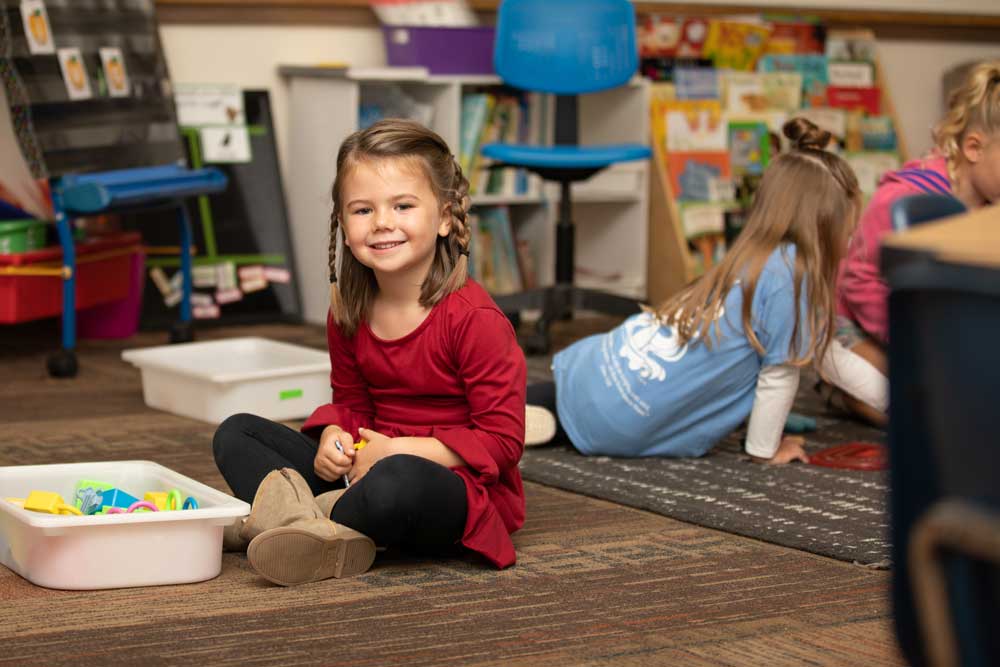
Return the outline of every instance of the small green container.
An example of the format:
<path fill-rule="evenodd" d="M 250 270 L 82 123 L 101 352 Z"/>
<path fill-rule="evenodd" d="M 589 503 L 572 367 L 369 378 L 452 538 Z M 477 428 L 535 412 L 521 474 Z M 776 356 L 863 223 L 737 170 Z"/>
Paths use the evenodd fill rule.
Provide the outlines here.
<path fill-rule="evenodd" d="M 46 237 L 46 223 L 35 220 L 24 220 L 4 221 L 0 222 L 0 254 L 12 254 L 32 251 L 45 247 Z"/>

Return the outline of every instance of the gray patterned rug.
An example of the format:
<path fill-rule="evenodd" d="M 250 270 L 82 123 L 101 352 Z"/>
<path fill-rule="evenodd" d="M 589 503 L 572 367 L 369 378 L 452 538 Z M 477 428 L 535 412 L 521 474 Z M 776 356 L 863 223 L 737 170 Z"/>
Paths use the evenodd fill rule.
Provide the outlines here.
<path fill-rule="evenodd" d="M 583 457 L 566 442 L 527 449 L 520 466 L 527 480 L 611 501 L 692 523 L 871 567 L 888 567 L 889 555 L 886 472 L 840 470 L 798 463 L 784 466 L 766 466 L 753 463 L 740 451 L 744 430 L 733 433 L 703 458 L 693 459 Z M 885 442 L 885 433 L 828 411 L 812 390 L 813 380 L 804 376 L 794 410 L 817 419 L 817 431 L 806 435 L 809 454 L 836 444 L 854 441 Z M 549 379 L 549 358 L 529 358 L 529 382 Z"/>

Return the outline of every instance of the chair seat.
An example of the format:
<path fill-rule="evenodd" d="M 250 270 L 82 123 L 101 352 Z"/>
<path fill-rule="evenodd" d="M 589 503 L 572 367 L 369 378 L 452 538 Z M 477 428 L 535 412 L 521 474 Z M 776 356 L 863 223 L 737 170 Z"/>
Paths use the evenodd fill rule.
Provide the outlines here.
<path fill-rule="evenodd" d="M 650 148 L 637 144 L 627 144 L 592 146 L 537 146 L 493 143 L 482 146 L 481 151 L 484 156 L 510 165 L 531 168 L 580 169 L 600 169 L 616 163 L 645 159 L 651 155 Z"/>

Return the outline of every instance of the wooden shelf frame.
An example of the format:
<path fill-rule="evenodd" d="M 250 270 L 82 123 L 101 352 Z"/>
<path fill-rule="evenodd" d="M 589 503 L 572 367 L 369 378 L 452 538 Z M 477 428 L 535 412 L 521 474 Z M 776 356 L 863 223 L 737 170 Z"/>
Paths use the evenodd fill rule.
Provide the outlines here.
<path fill-rule="evenodd" d="M 875 31 L 877 37 L 884 38 L 967 40 L 994 40 L 1000 35 L 1000 15 L 914 11 L 893 11 L 882 9 L 818 9 L 796 5 L 794 0 L 780 6 L 768 7 L 727 4 L 708 5 L 691 2 L 634 2 L 638 14 L 664 14 L 712 16 L 754 13 L 809 15 L 831 28 L 866 27 Z M 378 26 L 368 0 L 156 0 L 158 16 L 162 23 L 286 24 Z M 487 24 L 493 20 L 500 0 L 466 0 Z"/>

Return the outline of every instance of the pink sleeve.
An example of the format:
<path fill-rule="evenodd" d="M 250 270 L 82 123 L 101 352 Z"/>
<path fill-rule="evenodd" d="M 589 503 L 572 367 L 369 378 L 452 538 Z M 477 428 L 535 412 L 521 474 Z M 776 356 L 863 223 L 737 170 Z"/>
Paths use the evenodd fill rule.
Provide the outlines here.
<path fill-rule="evenodd" d="M 876 191 L 862 216 L 846 257 L 841 263 L 838 286 L 839 305 L 864 331 L 883 344 L 888 342 L 888 302 L 889 288 L 880 273 L 880 246 L 882 237 L 892 231 L 890 210 L 892 203 L 901 197 L 914 192 L 906 183 L 886 183 Z"/>
<path fill-rule="evenodd" d="M 360 439 L 358 433 L 358 427 L 371 427 L 373 423 L 374 409 L 367 385 L 358 367 L 357 360 L 349 340 L 345 338 L 332 318 L 328 317 L 327 330 L 329 351 L 331 362 L 331 387 L 333 391 L 332 401 L 317 408 L 302 427 L 301 431 L 317 439 L 325 427 L 334 424 L 349 432 L 356 441 Z"/>
<path fill-rule="evenodd" d="M 431 435 L 461 456 L 484 484 L 495 484 L 501 472 L 517 466 L 523 452 L 526 384 L 526 363 L 512 327 L 501 312 L 480 307 L 470 312 L 452 332 L 457 366 L 465 385 L 472 427 L 435 427 Z"/>

